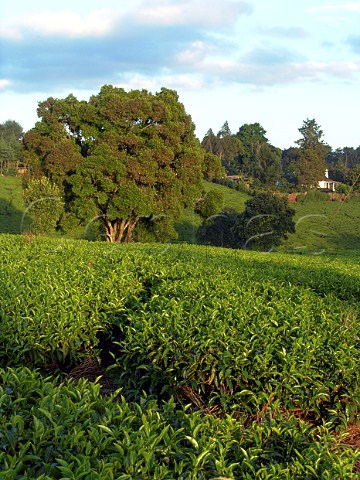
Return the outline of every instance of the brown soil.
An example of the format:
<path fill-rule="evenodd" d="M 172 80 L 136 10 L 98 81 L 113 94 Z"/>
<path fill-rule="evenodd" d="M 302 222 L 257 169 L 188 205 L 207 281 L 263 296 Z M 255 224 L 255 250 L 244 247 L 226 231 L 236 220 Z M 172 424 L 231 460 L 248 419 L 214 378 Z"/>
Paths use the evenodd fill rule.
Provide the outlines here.
<path fill-rule="evenodd" d="M 105 395 L 110 395 L 118 389 L 110 379 L 106 372 L 105 368 L 99 364 L 96 358 L 92 357 L 88 357 L 79 365 L 70 371 L 69 376 L 72 380 L 77 381 L 81 378 L 87 379 L 88 381 L 93 382 L 97 380 L 101 387 L 101 393 Z"/>

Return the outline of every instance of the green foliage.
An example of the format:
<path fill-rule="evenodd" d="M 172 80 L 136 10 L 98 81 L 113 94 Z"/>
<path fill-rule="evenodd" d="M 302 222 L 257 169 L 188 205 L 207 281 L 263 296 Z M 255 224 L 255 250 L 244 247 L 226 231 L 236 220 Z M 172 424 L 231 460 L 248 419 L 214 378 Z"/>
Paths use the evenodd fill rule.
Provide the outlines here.
<path fill-rule="evenodd" d="M 13 176 L 17 174 L 17 164 L 22 161 L 23 157 L 21 149 L 21 145 L 20 141 L 23 133 L 22 127 L 16 122 L 12 120 L 8 120 L 0 125 L 0 174 L 11 175 Z"/>
<path fill-rule="evenodd" d="M 219 158 L 220 162 L 225 168 L 228 173 L 236 173 L 236 158 L 242 150 L 242 145 L 240 140 L 236 136 L 232 134 L 227 121 L 226 121 L 216 136 L 210 128 L 206 134 L 201 143 L 206 152 Z M 216 162 L 215 158 L 212 156 L 207 156 L 206 161 L 212 164 Z M 217 167 L 217 176 L 221 177 L 219 169 Z"/>
<path fill-rule="evenodd" d="M 2 256 L 1 261 L 6 267 L 1 274 L 1 295 L 2 301 L 0 307 L 1 328 L 0 339 L 0 365 L 11 365 L 29 362 L 33 365 L 54 368 L 60 365 L 76 364 L 81 358 L 92 354 L 99 341 L 98 334 L 106 330 L 113 318 L 120 314 L 129 299 L 134 298 L 142 285 L 131 273 L 131 263 L 116 262 L 116 267 L 112 265 L 113 261 L 99 246 L 94 251 L 87 242 L 77 244 L 61 240 L 42 244 L 39 237 L 32 238 L 4 236 L 1 243 Z"/>
<path fill-rule="evenodd" d="M 353 191 L 358 192 L 360 191 L 360 165 L 358 165 L 354 167 L 350 174 L 350 183 L 352 187 Z"/>
<path fill-rule="evenodd" d="M 245 210 L 239 214 L 234 210 L 228 209 L 224 209 L 220 214 L 210 218 L 199 228 L 197 237 L 199 243 L 202 243 L 233 248 L 240 248 L 260 250 L 271 250 L 281 244 L 282 240 L 287 238 L 287 233 L 295 233 L 295 224 L 292 218 L 295 214 L 295 211 L 289 207 L 286 198 L 279 197 L 269 193 L 259 193 L 245 203 Z"/>
<path fill-rule="evenodd" d="M 229 208 L 224 208 L 221 212 L 206 219 L 198 229 L 196 233 L 196 239 L 199 244 L 230 248 L 237 248 L 239 244 L 239 240 L 237 236 L 234 232 L 237 224 L 240 218 L 240 214 L 235 209 Z"/>
<path fill-rule="evenodd" d="M 298 478 L 357 478 L 353 473 L 354 453 L 341 447 L 332 435 L 334 427 L 359 420 L 360 380 L 359 272 L 356 259 L 284 255 L 181 245 L 107 245 L 99 242 L 69 241 L 38 237 L 27 239 L 20 236 L 2 235 L 0 265 L 0 362 L 0 474 L 6 478 L 176 478 Z M 113 354 L 111 378 L 123 390 L 114 397 L 101 397 L 99 386 L 81 380 L 76 386 L 57 378 L 43 377 L 31 368 L 36 365 L 43 370 L 63 365 L 73 365 L 92 355 L 102 356 L 102 347 Z"/>
<path fill-rule="evenodd" d="M 237 191 L 245 193 L 249 193 L 249 189 L 247 185 L 244 180 L 240 179 L 238 180 L 234 180 L 230 178 L 225 177 L 223 178 L 213 179 L 213 183 L 225 186 L 231 189 L 237 190 Z"/>
<path fill-rule="evenodd" d="M 330 147 L 322 141 L 323 132 L 314 119 L 308 119 L 303 122 L 303 126 L 299 130 L 303 137 L 296 141 L 299 146 L 296 160 L 293 165 L 296 179 L 296 185 L 302 187 L 317 187 L 320 179 L 323 178 L 326 166 L 325 161 L 326 157 L 330 150 Z"/>
<path fill-rule="evenodd" d="M 21 233 L 21 226 L 25 230 L 30 227 L 30 218 L 28 217 L 23 218 L 24 210 L 25 208 L 22 193 L 21 179 L 18 177 L 0 176 L 0 233 Z"/>
<path fill-rule="evenodd" d="M 316 202 L 314 203 L 321 202 L 325 202 L 329 201 L 329 197 L 327 193 L 316 189 L 314 190 L 309 190 L 305 196 L 304 195 L 305 200 L 303 201 L 308 202 Z"/>
<path fill-rule="evenodd" d="M 195 213 L 199 214 L 203 219 L 207 219 L 207 218 L 217 214 L 221 210 L 224 205 L 224 197 L 222 192 L 218 190 L 212 189 L 207 192 L 203 192 L 203 196 L 197 202 L 194 209 Z"/>
<path fill-rule="evenodd" d="M 54 184 L 46 177 L 42 177 L 39 179 L 31 179 L 28 184 L 23 193 L 26 209 L 25 213 L 31 215 L 33 219 L 33 229 L 34 233 L 50 233 L 54 231 L 59 220 L 64 211 L 64 202 L 60 188 Z"/>
<path fill-rule="evenodd" d="M 238 190 L 237 188 L 231 189 L 217 182 L 210 182 L 203 180 L 202 183 L 202 189 L 206 192 L 213 190 L 220 192 L 224 199 L 224 204 L 226 208 L 231 208 L 240 213 L 244 208 L 245 203 L 250 197 L 247 190 L 244 192 Z M 195 213 L 193 209 L 187 209 L 179 222 L 174 225 L 179 236 L 178 241 L 194 244 L 199 243 L 197 240 L 197 231 L 202 222 L 200 217 Z M 239 186 L 237 183 L 231 180 L 232 185 Z M 220 180 L 226 180 L 225 178 Z"/>
<path fill-rule="evenodd" d="M 207 151 L 204 156 L 203 171 L 203 175 L 205 179 L 210 181 L 216 178 L 222 178 L 225 174 L 225 170 L 221 163 L 221 158 Z"/>
<path fill-rule="evenodd" d="M 241 126 L 237 134 L 243 146 L 243 150 L 237 159 L 239 166 L 239 170 L 244 176 L 253 178 L 259 182 L 267 186 L 274 185 L 281 178 L 281 150 L 272 146 L 265 136 L 266 132 L 262 126 L 258 123 L 252 124 L 245 124 Z"/>
<path fill-rule="evenodd" d="M 144 90 L 126 92 L 120 88 L 104 85 L 97 96 L 92 96 L 88 102 L 78 100 L 72 95 L 60 100 L 50 98 L 39 104 L 38 114 L 41 119 L 33 130 L 27 133 L 24 140 L 26 155 L 33 175 L 44 174 L 64 187 L 67 206 L 80 219 L 86 223 L 96 218 L 102 223 L 106 233 L 106 240 L 114 242 L 131 242 L 134 230 L 141 218 L 162 215 L 178 218 L 184 208 L 192 204 L 199 192 L 202 173 L 204 153 L 194 133 L 194 125 L 179 100 L 176 92 L 164 88 L 154 95 Z"/>
<path fill-rule="evenodd" d="M 343 202 L 334 202 L 328 201 L 329 196 L 323 192 L 319 192 L 314 195 L 321 195 L 320 200 L 317 199 L 311 200 L 312 195 L 305 195 L 303 203 L 298 202 L 291 205 L 296 212 L 294 219 L 296 223 L 296 230 L 295 234 L 291 234 L 287 240 L 278 249 L 279 251 L 312 255 L 354 255 L 355 258 L 359 256 L 360 234 L 359 212 L 360 210 L 360 198 L 354 196 Z"/>
<path fill-rule="evenodd" d="M 235 235 L 240 239 L 240 245 L 244 248 L 269 251 L 282 244 L 283 239 L 287 239 L 287 233 L 295 233 L 295 225 L 293 218 L 295 211 L 289 206 L 286 197 L 275 196 L 271 193 L 259 193 L 254 195 L 254 198 L 247 201 L 245 208 L 234 231 Z"/>
<path fill-rule="evenodd" d="M 100 395 L 99 385 L 80 380 L 75 386 L 72 382 L 59 383 L 54 379 L 44 378 L 36 371 L 24 368 L 0 370 L 0 388 L 2 428 L 0 432 L 0 476 L 7 479 L 32 478 L 142 479 L 223 478 L 295 479 L 310 478 L 357 478 L 351 473 L 355 455 L 349 450 L 341 450 L 325 425 L 316 429 L 293 417 L 285 419 L 280 416 L 266 417 L 262 423 L 252 422 L 249 426 L 228 416 L 222 419 L 178 409 L 172 399 L 160 404 L 143 396 L 138 403 L 130 403 L 122 396 L 105 398 Z"/>
<path fill-rule="evenodd" d="M 10 140 L 14 139 L 19 140 L 22 138 L 23 134 L 23 129 L 19 123 L 13 120 L 8 120 L 1 124 L 0 125 L 0 137 L 6 140 Z"/>
<path fill-rule="evenodd" d="M 241 127 L 236 135 L 232 134 L 227 121 L 226 121 L 216 136 L 211 129 L 206 134 L 202 141 L 202 145 L 206 151 L 219 157 L 228 174 L 237 174 L 239 173 L 245 177 L 254 178 L 259 182 L 269 186 L 274 185 L 281 178 L 281 150 L 270 145 L 265 136 L 266 132 L 258 123 L 252 124 L 246 124 Z"/>
<path fill-rule="evenodd" d="M 171 217 L 163 215 L 159 215 L 157 216 L 153 216 L 141 218 L 136 227 L 134 233 L 134 240 L 138 242 L 144 243 L 155 242 L 160 242 L 164 243 L 171 240 L 176 240 L 178 237 L 177 231 L 175 229 L 173 220 Z"/>
<path fill-rule="evenodd" d="M 305 202 L 307 197 L 307 193 L 299 193 L 296 198 L 296 202 L 299 203 L 303 203 Z"/>
<path fill-rule="evenodd" d="M 352 187 L 349 185 L 342 183 L 337 183 L 335 186 L 335 190 L 337 193 L 341 193 L 347 195 L 351 193 L 352 191 Z"/>

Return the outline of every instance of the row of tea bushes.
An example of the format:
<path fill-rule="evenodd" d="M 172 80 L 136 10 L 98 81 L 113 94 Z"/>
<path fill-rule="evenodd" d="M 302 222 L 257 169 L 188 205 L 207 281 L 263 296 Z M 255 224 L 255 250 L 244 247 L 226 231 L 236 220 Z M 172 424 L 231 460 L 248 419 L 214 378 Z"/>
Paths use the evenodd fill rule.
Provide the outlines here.
<path fill-rule="evenodd" d="M 274 261 L 274 269 L 279 269 L 276 276 L 271 276 L 270 268 L 254 267 L 263 258 L 253 255 L 233 257 L 232 264 L 224 264 L 214 250 L 208 251 L 205 262 L 202 249 L 189 254 L 190 261 L 180 263 L 172 252 L 158 259 L 156 265 L 152 264 L 152 259 L 144 260 L 139 269 L 147 282 L 148 292 L 138 303 L 131 305 L 119 324 L 118 354 L 119 376 L 136 397 L 144 388 L 149 392 L 183 391 L 190 388 L 204 408 L 220 408 L 224 411 L 249 414 L 268 408 L 293 410 L 301 410 L 304 415 L 328 420 L 343 417 L 352 422 L 357 415 L 360 398 L 360 324 L 358 320 L 359 306 L 353 297 L 345 301 L 332 289 L 319 293 L 305 283 L 291 283 L 280 277 L 280 268 Z M 291 256 L 283 271 L 286 276 L 291 265 Z M 311 278 L 312 270 L 306 265 L 306 273 Z M 346 289 L 346 275 L 342 287 Z"/>
<path fill-rule="evenodd" d="M 0 306 L 1 329 L 0 334 L 0 364 L 4 365 L 31 364 L 35 366 L 52 368 L 78 363 L 98 346 L 100 333 L 108 332 L 113 314 L 118 314 L 138 297 L 142 284 L 133 274 L 132 262 L 124 256 L 117 256 L 115 263 L 102 244 L 94 245 L 85 242 L 61 242 L 48 239 L 36 238 L 30 243 L 26 243 L 21 236 L 0 236 L 1 249 L 0 290 L 1 301 Z"/>
<path fill-rule="evenodd" d="M 266 417 L 247 426 L 229 416 L 220 419 L 178 408 L 172 400 L 160 404 L 143 396 L 138 403 L 129 402 L 122 396 L 105 398 L 99 395 L 99 385 L 85 381 L 62 383 L 55 379 L 42 377 L 39 372 L 24 368 L 0 370 L 0 478 L 11 480 L 30 478 L 43 479 L 116 479 L 120 480 L 145 479 L 244 479 L 312 479 L 357 478 L 352 472 L 355 457 L 353 451 L 345 448 L 332 437 L 325 425 L 315 428 L 296 418 Z"/>

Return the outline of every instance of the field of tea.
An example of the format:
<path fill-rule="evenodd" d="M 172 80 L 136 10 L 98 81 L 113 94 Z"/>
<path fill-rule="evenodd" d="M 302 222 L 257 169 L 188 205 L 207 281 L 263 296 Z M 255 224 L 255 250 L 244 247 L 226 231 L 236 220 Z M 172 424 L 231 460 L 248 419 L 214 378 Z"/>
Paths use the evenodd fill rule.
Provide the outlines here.
<path fill-rule="evenodd" d="M 357 478 L 353 468 L 360 451 L 350 447 L 346 437 L 349 428 L 356 429 L 359 422 L 360 380 L 360 271 L 357 257 L 270 254 L 185 245 L 110 245 L 102 243 L 15 235 L 0 235 L 0 320 L 0 478 L 173 479 L 310 479 Z M 86 366 L 99 363 L 104 376 L 96 383 L 90 382 Z"/>

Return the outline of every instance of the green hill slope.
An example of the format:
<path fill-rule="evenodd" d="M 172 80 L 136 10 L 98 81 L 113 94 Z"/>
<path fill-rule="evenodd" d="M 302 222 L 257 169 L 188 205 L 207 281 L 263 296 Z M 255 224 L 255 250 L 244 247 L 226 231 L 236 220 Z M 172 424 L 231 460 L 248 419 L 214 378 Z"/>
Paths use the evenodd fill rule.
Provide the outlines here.
<path fill-rule="evenodd" d="M 22 196 L 22 192 L 21 177 L 16 177 L 0 176 L 0 233 L 21 233 L 22 225 L 24 230 L 29 226 L 29 222 L 27 218 L 23 218 L 25 208 Z"/>
<path fill-rule="evenodd" d="M 296 212 L 294 219 L 296 223 L 296 232 L 289 237 L 277 251 L 284 252 L 317 255 L 325 253 L 330 254 L 350 254 L 359 255 L 360 251 L 360 197 L 354 197 L 343 202 L 337 201 L 309 201 L 290 205 Z M 234 190 L 227 187 L 203 181 L 203 185 L 205 192 L 215 188 L 223 193 L 225 206 L 233 208 L 240 212 L 244 209 L 245 202 L 251 197 L 245 193 Z M 176 227 L 179 234 L 179 241 L 190 243 L 196 243 L 196 230 L 201 223 L 201 218 L 192 211 L 187 210 L 183 219 Z"/>
<path fill-rule="evenodd" d="M 251 196 L 245 193 L 240 192 L 225 186 L 206 181 L 202 181 L 202 185 L 205 192 L 212 190 L 221 191 L 224 197 L 224 206 L 226 207 L 233 208 L 239 212 L 243 211 L 245 203 Z M 179 236 L 178 241 L 192 244 L 196 244 L 196 231 L 202 221 L 199 215 L 195 214 L 191 208 L 185 211 L 182 221 L 176 224 L 176 229 Z"/>
<path fill-rule="evenodd" d="M 298 253 L 315 255 L 324 254 L 341 254 L 360 255 L 360 197 L 355 197 L 344 202 L 333 201 L 313 201 L 291 204 L 296 212 L 295 221 L 297 222 L 296 233 L 291 235 L 278 250 L 279 252 Z M 27 215 L 23 219 L 24 205 L 22 197 L 21 177 L 7 177 L 0 177 L 0 233 L 19 233 L 29 228 L 31 220 Z M 185 212 L 183 219 L 175 225 L 179 236 L 178 241 L 192 244 L 196 243 L 196 231 L 201 222 L 200 216 L 189 209 Z M 234 190 L 227 187 L 209 182 L 203 181 L 203 188 L 206 192 L 212 189 L 223 192 L 225 206 L 233 208 L 240 212 L 244 209 L 245 202 L 251 197 L 245 193 Z M 75 231 L 74 235 L 78 238 L 82 236 L 82 232 Z"/>
<path fill-rule="evenodd" d="M 295 252 L 309 254 L 320 254 L 324 253 L 331 254 L 360 254 L 360 197 L 354 197 L 343 202 L 335 201 L 326 201 L 298 203 L 292 205 L 296 212 L 295 220 L 297 224 L 296 229 L 296 233 L 289 236 L 288 240 L 279 248 L 279 251 L 288 252 Z"/>

